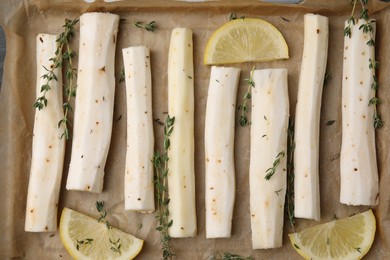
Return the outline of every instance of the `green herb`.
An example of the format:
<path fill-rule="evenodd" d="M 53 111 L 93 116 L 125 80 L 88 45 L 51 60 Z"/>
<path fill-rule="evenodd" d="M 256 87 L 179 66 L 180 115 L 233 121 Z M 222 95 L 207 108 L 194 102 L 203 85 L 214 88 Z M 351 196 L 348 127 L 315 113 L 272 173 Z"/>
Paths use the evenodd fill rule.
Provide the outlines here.
<path fill-rule="evenodd" d="M 215 255 L 210 258 L 210 260 L 253 260 L 253 258 L 249 257 L 243 257 L 239 255 L 228 253 L 223 253 L 221 257 L 221 255 Z"/>
<path fill-rule="evenodd" d="M 72 98 L 76 97 L 76 87 L 77 73 L 77 69 L 73 67 L 72 62 L 72 58 L 75 57 L 75 52 L 71 50 L 68 42 L 66 45 L 67 51 L 64 53 L 63 58 L 64 67 L 66 71 L 65 74 L 65 96 L 66 100 L 63 104 L 64 112 L 64 118 L 59 121 L 58 126 L 59 128 L 62 124 L 64 127 L 64 131 L 61 137 L 61 139 L 64 135 L 67 141 L 70 137 L 68 125 L 69 126 L 71 125 L 68 119 L 68 114 L 74 111 L 70 103 Z"/>
<path fill-rule="evenodd" d="M 112 227 L 106 218 L 107 216 L 107 212 L 104 208 L 104 201 L 96 201 L 96 205 L 95 203 L 96 208 L 100 214 L 100 218 L 98 220 L 99 224 L 101 222 L 105 224 L 108 230 L 111 230 L 112 228 Z M 119 237 L 115 242 L 115 239 L 111 240 L 111 238 L 109 238 L 109 241 L 111 245 L 111 247 L 110 249 L 114 252 L 121 254 L 121 243 Z"/>
<path fill-rule="evenodd" d="M 375 40 L 371 38 L 370 40 L 369 38 L 369 41 L 367 43 L 368 46 L 375 46 Z"/>
<path fill-rule="evenodd" d="M 279 193 L 284 189 L 278 189 L 280 190 L 276 190 L 275 192 L 278 197 L 279 195 Z"/>
<path fill-rule="evenodd" d="M 295 221 L 294 212 L 294 152 L 295 148 L 294 133 L 294 123 L 293 118 L 289 120 L 288 130 L 288 134 L 287 157 L 287 182 L 286 197 L 285 210 L 288 216 L 291 228 L 294 228 Z"/>
<path fill-rule="evenodd" d="M 350 39 L 351 35 L 351 28 L 356 22 L 354 17 L 353 16 L 354 11 L 356 3 L 353 7 L 353 10 L 351 15 L 348 19 L 347 21 L 347 25 L 344 29 L 344 36 L 349 37 Z"/>
<path fill-rule="evenodd" d="M 230 13 L 229 19 L 230 21 L 233 20 L 237 19 L 236 13 Z"/>
<path fill-rule="evenodd" d="M 101 216 L 100 217 L 98 220 L 99 224 L 101 222 L 105 224 L 108 230 L 112 228 L 108 221 L 106 220 L 107 212 L 104 208 L 104 201 L 96 201 L 96 207 Z"/>
<path fill-rule="evenodd" d="M 354 16 L 354 14 L 356 6 L 357 0 L 352 0 L 351 3 L 352 7 L 353 5 L 352 11 L 350 16 L 347 20 L 347 25 L 344 30 L 344 36 L 349 37 L 350 39 L 351 35 L 351 27 L 356 24 L 354 23 L 356 22 Z"/>
<path fill-rule="evenodd" d="M 245 126 L 249 125 L 249 121 L 247 117 L 247 114 L 249 109 L 247 103 L 250 98 L 251 100 L 251 89 L 255 87 L 255 84 L 253 80 L 253 75 L 255 67 L 253 67 L 249 79 L 245 79 L 248 81 L 248 87 L 246 92 L 243 96 L 243 102 L 240 106 L 239 104 L 238 110 L 241 111 L 240 122 L 240 126 L 244 127 Z"/>
<path fill-rule="evenodd" d="M 51 88 L 49 84 L 53 79 L 56 81 L 57 81 L 57 77 L 54 73 L 55 66 L 53 63 L 50 70 L 43 66 L 43 68 L 47 71 L 49 71 L 46 74 L 41 77 L 47 80 L 45 84 L 41 86 L 41 88 L 40 92 L 43 93 L 42 96 L 38 97 L 33 105 L 33 107 L 38 109 L 39 110 L 40 110 L 47 106 L 47 102 L 46 94 Z"/>
<path fill-rule="evenodd" d="M 380 102 L 379 98 L 376 96 L 379 85 L 377 77 L 375 76 L 376 72 L 379 68 L 379 62 L 370 58 L 369 58 L 368 62 L 369 64 L 368 65 L 369 69 L 373 71 L 373 82 L 371 86 L 371 88 L 375 91 L 373 96 L 369 102 L 369 105 L 373 105 L 374 109 L 373 122 L 374 120 L 374 127 L 375 129 L 379 128 L 383 126 L 383 122 L 380 115 L 377 110 L 377 106 Z M 375 46 L 375 42 L 373 38 L 373 28 L 372 23 L 375 21 L 370 20 L 369 16 L 368 11 L 365 6 L 368 2 L 368 0 L 363 2 L 363 8 L 361 16 L 361 18 L 365 20 L 367 22 L 358 29 L 362 29 L 364 33 L 369 35 L 369 39 L 367 43 L 368 46 Z"/>
<path fill-rule="evenodd" d="M 361 249 L 362 248 L 358 247 L 354 249 L 359 252 L 360 253 L 361 253 Z"/>
<path fill-rule="evenodd" d="M 376 97 L 375 97 L 371 98 L 371 100 L 369 101 L 369 105 L 376 105 L 380 103 L 379 99 Z"/>
<path fill-rule="evenodd" d="M 329 81 L 331 78 L 332 72 L 326 72 L 324 77 L 324 81 L 323 85 L 325 86 Z"/>
<path fill-rule="evenodd" d="M 237 17 L 236 13 L 230 13 L 229 19 L 230 21 L 234 20 L 239 19 L 245 19 L 245 16 L 240 16 L 242 17 L 238 18 Z"/>
<path fill-rule="evenodd" d="M 123 67 L 120 72 L 119 79 L 119 83 L 121 83 L 125 81 L 125 71 Z"/>
<path fill-rule="evenodd" d="M 377 77 L 375 75 L 376 71 L 379 67 L 379 62 L 370 58 L 369 58 L 368 62 L 368 66 L 373 72 L 373 82 L 371 87 L 375 90 L 374 97 L 369 101 L 369 105 L 373 105 L 374 107 L 373 123 L 375 129 L 383 126 L 383 122 L 381 116 L 377 110 L 377 106 L 380 102 L 376 96 L 379 85 Z M 368 4 L 368 0 L 360 0 L 360 2 L 362 9 L 360 13 L 360 19 L 362 19 L 366 22 L 358 28 L 364 32 L 362 33 L 368 34 L 369 38 L 366 44 L 369 46 L 375 46 L 375 41 L 373 36 L 374 28 L 373 23 L 376 22 L 370 19 L 369 11 L 367 8 Z M 351 26 L 355 25 L 355 21 L 354 14 L 356 6 L 358 0 L 352 0 L 351 5 L 353 6 L 351 15 L 348 19 L 347 25 L 344 31 L 345 36 L 351 37 Z"/>
<path fill-rule="evenodd" d="M 76 248 L 79 252 L 80 247 L 86 245 L 91 245 L 93 241 L 93 240 L 94 239 L 88 238 L 84 240 L 80 240 L 76 239 Z"/>
<path fill-rule="evenodd" d="M 118 254 L 121 255 L 121 243 L 119 237 L 117 241 L 115 241 L 115 242 L 110 239 L 109 240 L 109 241 L 111 244 L 112 245 L 110 249 L 114 252 L 116 253 L 120 253 Z"/>
<path fill-rule="evenodd" d="M 298 249 L 300 249 L 300 247 L 294 243 L 294 247 Z"/>
<path fill-rule="evenodd" d="M 369 60 L 369 69 L 378 69 L 379 67 L 379 62 L 371 59 L 370 57 Z"/>
<path fill-rule="evenodd" d="M 173 223 L 173 220 L 169 220 L 169 212 L 168 205 L 170 201 L 168 195 L 167 176 L 169 172 L 168 163 L 169 159 L 168 155 L 168 151 L 170 147 L 170 137 L 173 131 L 174 121 L 175 123 L 175 118 L 168 115 L 164 127 L 164 132 L 163 153 L 161 154 L 158 152 L 155 153 L 152 161 L 155 169 L 155 181 L 154 181 L 158 206 L 156 217 L 158 221 L 158 227 L 155 229 L 161 233 L 161 238 L 160 242 L 162 246 L 164 260 L 171 259 L 175 255 L 171 250 L 169 243 L 171 239 L 168 232 Z"/>
<path fill-rule="evenodd" d="M 330 126 L 334 124 L 335 122 L 335 120 L 330 120 L 325 124 L 328 126 Z"/>
<path fill-rule="evenodd" d="M 286 152 L 282 151 L 278 153 L 272 167 L 267 169 L 266 172 L 267 173 L 265 177 L 266 180 L 270 180 L 271 177 L 275 174 L 277 167 L 280 163 L 280 159 L 284 157 Z"/>
<path fill-rule="evenodd" d="M 156 21 L 151 21 L 151 22 L 146 24 L 146 23 L 139 21 L 134 24 L 137 28 L 145 29 L 146 31 L 155 32 L 156 28 L 157 30 L 157 25 Z"/>
<path fill-rule="evenodd" d="M 375 106 L 373 118 L 374 120 L 374 128 L 376 129 L 382 127 L 383 125 L 384 124 L 380 114 L 379 115 Z"/>
<path fill-rule="evenodd" d="M 68 140 L 70 136 L 68 127 L 70 123 L 68 119 L 68 113 L 73 111 L 73 110 L 70 104 L 71 98 L 76 95 L 75 87 L 76 89 L 77 69 L 72 66 L 72 58 L 75 57 L 75 52 L 70 47 L 70 41 L 74 34 L 74 28 L 80 19 L 76 18 L 72 20 L 65 19 L 65 25 L 63 25 L 64 30 L 56 39 L 58 46 L 55 52 L 55 56 L 49 60 L 54 63 L 49 68 L 43 67 L 48 72 L 41 77 L 47 80 L 41 87 L 41 91 L 42 95 L 36 99 L 33 107 L 40 110 L 47 106 L 48 101 L 46 97 L 47 92 L 51 89 L 50 82 L 53 80 L 57 81 L 58 79 L 54 72 L 55 69 L 60 68 L 65 69 L 65 81 L 64 83 L 66 100 L 63 104 L 64 112 L 64 116 L 58 123 L 58 128 L 64 125 L 64 131 L 60 138 L 64 137 Z"/>

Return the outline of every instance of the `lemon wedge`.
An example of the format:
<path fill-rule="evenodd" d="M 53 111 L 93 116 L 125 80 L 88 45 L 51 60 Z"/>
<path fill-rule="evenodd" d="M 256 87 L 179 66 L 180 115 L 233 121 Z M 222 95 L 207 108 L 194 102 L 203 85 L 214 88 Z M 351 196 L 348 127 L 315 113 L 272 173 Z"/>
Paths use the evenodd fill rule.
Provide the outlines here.
<path fill-rule="evenodd" d="M 257 62 L 263 62 L 289 58 L 288 47 L 286 42 L 280 31 L 267 21 L 261 19 L 251 18 L 241 18 L 230 21 L 215 31 L 207 43 L 204 56 L 204 64 L 211 65 L 233 63 L 240 63 L 252 61 Z"/>
<path fill-rule="evenodd" d="M 74 259 L 133 259 L 141 251 L 144 241 L 113 227 L 107 228 L 106 224 L 97 221 L 97 220 L 65 207 L 62 212 L 60 223 L 60 237 L 63 244 L 67 250 Z"/>
<path fill-rule="evenodd" d="M 370 249 L 374 239 L 376 227 L 375 217 L 371 209 L 367 211 L 347 218 L 346 218 L 333 221 L 315 226 L 289 235 L 292 244 L 295 250 L 306 259 L 330 259 L 335 260 L 340 259 L 361 259 Z"/>

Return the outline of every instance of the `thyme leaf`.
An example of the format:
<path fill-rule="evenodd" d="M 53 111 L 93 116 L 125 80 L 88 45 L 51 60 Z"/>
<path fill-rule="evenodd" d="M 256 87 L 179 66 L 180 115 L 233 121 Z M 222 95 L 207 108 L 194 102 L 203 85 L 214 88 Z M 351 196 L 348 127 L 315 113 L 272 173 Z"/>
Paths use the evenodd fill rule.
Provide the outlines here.
<path fill-rule="evenodd" d="M 86 245 L 91 245 L 93 241 L 93 239 L 89 238 L 88 238 L 84 240 L 80 240 L 76 239 L 76 247 L 77 251 L 79 251 L 80 247 Z"/>
<path fill-rule="evenodd" d="M 142 21 L 137 21 L 134 25 L 138 28 L 143 29 L 147 30 L 145 31 L 155 32 L 156 28 L 157 30 L 157 25 L 156 21 L 152 21 L 148 23 L 140 22 Z"/>
<path fill-rule="evenodd" d="M 123 67 L 120 72 L 118 83 L 121 83 L 125 81 L 125 71 Z"/>
<path fill-rule="evenodd" d="M 242 16 L 238 18 L 236 13 L 230 13 L 229 19 L 230 21 L 238 19 L 245 19 L 245 16 Z"/>
<path fill-rule="evenodd" d="M 280 163 L 281 157 L 282 159 L 285 155 L 285 153 L 286 152 L 282 151 L 277 154 L 277 155 L 274 162 L 273 163 L 272 167 L 271 167 L 266 170 L 266 174 L 265 178 L 266 180 L 270 180 L 270 179 L 275 173 L 277 168 Z"/>
<path fill-rule="evenodd" d="M 120 256 L 121 254 L 121 243 L 119 237 L 117 241 L 112 241 L 109 237 L 109 241 L 111 245 L 112 245 L 110 249 L 114 252 L 119 254 Z"/>
<path fill-rule="evenodd" d="M 325 124 L 328 126 L 330 126 L 334 124 L 335 122 L 335 120 L 330 120 Z"/>

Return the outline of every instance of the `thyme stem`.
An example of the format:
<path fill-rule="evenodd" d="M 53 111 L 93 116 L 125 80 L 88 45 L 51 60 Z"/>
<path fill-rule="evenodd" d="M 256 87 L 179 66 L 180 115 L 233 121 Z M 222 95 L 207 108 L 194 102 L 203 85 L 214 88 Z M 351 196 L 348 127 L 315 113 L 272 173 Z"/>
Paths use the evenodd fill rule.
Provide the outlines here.
<path fill-rule="evenodd" d="M 155 183 L 156 195 L 158 203 L 158 209 L 156 217 L 158 221 L 158 227 L 155 229 L 161 233 L 161 238 L 160 242 L 162 246 L 164 260 L 172 259 L 174 254 L 171 250 L 169 242 L 170 242 L 171 238 L 169 235 L 169 228 L 173 225 L 173 220 L 169 220 L 169 212 L 168 205 L 170 201 L 168 195 L 167 176 L 169 172 L 168 163 L 169 159 L 168 155 L 168 151 L 170 147 L 170 135 L 172 135 L 175 118 L 168 115 L 164 127 L 164 134 L 163 153 L 156 152 L 154 156 L 152 161 L 155 169 Z"/>
<path fill-rule="evenodd" d="M 290 225 L 294 230 L 295 219 L 294 214 L 294 152 L 295 148 L 294 133 L 294 120 L 290 118 L 289 122 L 288 131 L 288 136 L 287 159 L 287 182 L 286 197 L 285 210 L 288 216 Z"/>
<path fill-rule="evenodd" d="M 228 253 L 223 253 L 221 257 L 221 255 L 215 255 L 210 258 L 210 260 L 253 260 L 253 258 L 249 257 L 244 257 L 239 255 Z"/>
<path fill-rule="evenodd" d="M 96 201 L 96 208 L 101 215 L 99 219 L 98 218 L 98 222 L 101 222 L 105 224 L 108 230 L 112 228 L 110 224 L 109 223 L 106 218 L 107 214 L 107 212 L 104 208 L 104 201 Z"/>
<path fill-rule="evenodd" d="M 42 95 L 36 99 L 33 107 L 40 110 L 47 106 L 48 101 L 46 97 L 47 92 L 51 89 L 50 86 L 50 82 L 53 80 L 57 81 L 58 75 L 55 75 L 54 70 L 58 68 L 65 69 L 65 85 L 64 83 L 65 90 L 66 102 L 63 103 L 64 112 L 64 116 L 58 123 L 58 129 L 63 125 L 64 127 L 64 131 L 60 138 L 64 137 L 68 140 L 70 136 L 68 126 L 70 126 L 70 122 L 68 119 L 68 115 L 70 111 L 73 111 L 70 104 L 71 98 L 75 96 L 75 81 L 77 77 L 77 71 L 72 65 L 72 59 L 75 55 L 75 52 L 71 50 L 70 45 L 70 41 L 74 34 L 74 26 L 79 22 L 79 18 L 72 19 L 74 20 L 65 19 L 65 25 L 63 25 L 64 31 L 57 37 L 56 41 L 59 45 L 55 52 L 55 56 L 49 60 L 53 62 L 49 69 L 44 67 L 47 72 L 42 78 L 46 79 L 46 83 L 41 86 L 41 91 Z"/>
<path fill-rule="evenodd" d="M 243 96 L 243 102 L 242 104 L 238 106 L 238 110 L 241 111 L 240 122 L 240 126 L 244 127 L 248 125 L 250 123 L 247 117 L 247 114 L 249 109 L 247 103 L 250 98 L 251 100 L 251 89 L 255 87 L 255 84 L 253 80 L 253 76 L 255 68 L 256 67 L 252 67 L 251 73 L 249 79 L 247 79 L 248 83 L 248 87 L 246 92 Z"/>
<path fill-rule="evenodd" d="M 368 63 L 369 69 L 373 70 L 373 83 L 371 87 L 375 91 L 372 99 L 370 100 L 369 105 L 373 105 L 374 107 L 373 123 L 375 129 L 379 128 L 383 126 L 383 122 L 381 116 L 377 110 L 377 105 L 381 102 L 376 96 L 379 85 L 377 77 L 375 76 L 377 68 L 378 70 L 379 65 L 378 61 L 369 58 Z M 369 35 L 369 39 L 366 44 L 369 46 L 375 46 L 375 40 L 373 34 L 374 29 L 372 24 L 374 21 L 370 19 L 369 12 L 367 8 L 368 0 L 359 0 L 362 8 L 360 15 L 360 19 L 362 19 L 366 22 L 358 28 L 364 33 Z M 351 26 L 355 25 L 355 21 L 354 14 L 356 6 L 358 0 L 351 0 L 352 7 L 353 5 L 351 15 L 348 19 L 348 24 L 344 30 L 344 36 L 351 38 Z"/>
<path fill-rule="evenodd" d="M 107 214 L 107 212 L 104 208 L 104 201 L 96 201 L 96 208 L 100 214 L 100 219 L 99 217 L 98 222 L 101 222 L 105 224 L 108 230 L 113 237 L 113 235 L 111 231 L 112 227 L 106 218 Z M 120 256 L 121 254 L 121 243 L 120 238 L 117 239 L 115 238 L 114 237 L 112 241 L 110 237 L 109 240 L 109 241 L 111 245 L 110 249 L 114 252 L 119 254 Z"/>

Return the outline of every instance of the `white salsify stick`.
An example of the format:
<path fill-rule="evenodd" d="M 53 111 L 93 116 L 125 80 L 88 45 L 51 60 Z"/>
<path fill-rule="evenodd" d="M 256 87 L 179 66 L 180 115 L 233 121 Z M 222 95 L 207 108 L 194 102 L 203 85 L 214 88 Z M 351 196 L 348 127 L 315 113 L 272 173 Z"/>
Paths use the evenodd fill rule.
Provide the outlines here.
<path fill-rule="evenodd" d="M 34 122 L 32 152 L 30 176 L 28 190 L 25 225 L 25 231 L 34 232 L 57 231 L 57 221 L 58 203 L 62 176 L 65 150 L 65 139 L 62 135 L 64 132 L 64 126 L 58 123 L 64 118 L 63 106 L 62 75 L 60 67 L 52 69 L 56 79 L 49 81 L 50 90 L 46 92 L 47 105 L 40 110 L 36 110 Z M 37 97 L 42 95 L 41 86 L 47 84 L 47 79 L 43 77 L 54 64 L 50 59 L 56 56 L 56 51 L 58 47 L 57 39 L 57 35 L 42 34 L 38 34 L 36 38 L 37 66 L 37 72 L 36 91 Z"/>
<path fill-rule="evenodd" d="M 375 68 L 370 68 L 369 63 L 375 61 L 375 47 L 366 45 L 370 38 L 375 39 L 375 22 L 372 22 L 373 32 L 364 33 L 360 27 L 367 22 L 362 19 L 358 19 L 354 25 L 351 24 L 351 37 L 346 36 L 344 40 L 344 56 L 342 86 L 342 144 L 340 158 L 340 202 L 349 205 L 377 205 L 379 191 L 378 182 L 378 171 L 376 158 L 375 141 L 375 131 L 373 119 L 374 113 L 374 105 L 369 105 L 371 98 L 375 97 L 375 90 L 371 87 L 374 82 Z"/>
<path fill-rule="evenodd" d="M 304 47 L 298 91 L 298 99 L 296 107 L 295 122 L 295 138 L 294 171 L 295 175 L 294 180 L 294 213 L 296 218 L 305 218 L 320 221 L 320 200 L 319 177 L 319 145 L 320 117 L 322 92 L 327 60 L 328 44 L 328 18 L 323 16 L 312 14 L 306 14 L 304 17 Z"/>
<path fill-rule="evenodd" d="M 69 190 L 78 190 L 99 193 L 103 191 L 104 171 L 110 144 L 112 128 L 115 88 L 114 67 L 115 57 L 116 37 L 118 29 L 119 16 L 107 13 L 86 13 L 80 16 L 80 40 L 77 85 L 77 92 L 75 100 L 75 105 L 73 139 L 71 158 L 66 187 Z"/>
<path fill-rule="evenodd" d="M 168 153 L 169 159 L 168 163 L 169 171 L 168 175 L 169 205 L 170 218 L 173 222 L 168 234 L 172 237 L 194 237 L 197 231 L 196 220 L 195 189 L 194 143 L 194 79 L 192 31 L 186 28 L 176 28 L 172 30 L 169 50 L 168 63 L 168 112 L 170 116 L 175 118 L 172 135 L 170 137 L 170 147 Z"/>
<path fill-rule="evenodd" d="M 231 232 L 235 194 L 234 142 L 236 101 L 240 70 L 238 68 L 212 66 L 208 94 L 205 121 L 205 164 L 206 168 L 205 176 L 206 188 L 205 186 L 206 220 L 206 238 L 227 238 L 231 236 Z"/>
<path fill-rule="evenodd" d="M 148 48 L 144 46 L 136 46 L 123 49 L 127 104 L 127 144 L 124 191 L 125 203 L 125 209 L 146 212 L 151 212 L 155 210 L 154 199 L 153 170 L 153 164 L 150 158 L 153 158 L 154 140 L 152 110 L 152 87 L 150 57 L 150 53 Z"/>
<path fill-rule="evenodd" d="M 253 249 L 263 249 L 281 247 L 283 238 L 284 207 L 287 181 L 287 173 L 286 169 L 287 157 L 287 135 L 289 112 L 289 102 L 287 76 L 287 69 L 265 69 L 261 70 L 255 70 L 253 75 L 254 87 L 252 91 L 251 142 L 250 171 L 249 169 L 250 183 L 250 203 L 251 219 L 252 241 Z"/>

